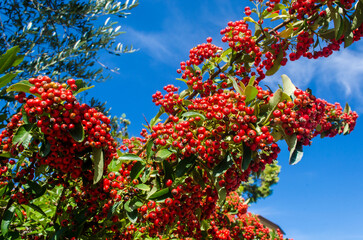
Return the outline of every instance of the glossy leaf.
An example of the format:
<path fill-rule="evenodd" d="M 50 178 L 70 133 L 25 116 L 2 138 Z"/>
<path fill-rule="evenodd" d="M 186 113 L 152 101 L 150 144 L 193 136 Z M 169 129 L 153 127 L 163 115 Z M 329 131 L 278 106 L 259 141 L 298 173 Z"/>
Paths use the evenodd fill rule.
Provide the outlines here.
<path fill-rule="evenodd" d="M 94 173 L 93 184 L 95 184 L 99 182 L 102 178 L 104 169 L 104 156 L 102 148 L 92 148 L 93 161 L 94 165 Z"/>
<path fill-rule="evenodd" d="M 160 121 L 159 118 L 165 111 L 163 107 L 160 107 L 159 111 L 156 116 L 152 119 L 151 118 L 150 124 L 151 129 L 156 123 Z"/>
<path fill-rule="evenodd" d="M 85 136 L 84 129 L 81 123 L 80 122 L 73 124 L 76 126 L 72 129 L 69 129 L 69 132 L 73 139 L 77 142 L 83 142 Z"/>
<path fill-rule="evenodd" d="M 273 65 L 270 69 L 265 72 L 266 76 L 271 76 L 277 72 L 281 66 L 281 62 L 283 58 L 284 50 L 283 52 L 281 48 L 277 56 L 277 57 L 273 63 Z"/>
<path fill-rule="evenodd" d="M 135 163 L 131 170 L 130 175 L 131 179 L 133 180 L 137 178 L 138 178 L 145 168 L 145 164 L 142 162 L 139 161 Z"/>
<path fill-rule="evenodd" d="M 296 89 L 295 85 L 293 84 L 291 80 L 287 75 L 284 74 L 280 77 L 282 78 L 283 86 L 283 92 L 287 94 L 289 96 L 294 96 L 294 92 Z"/>
<path fill-rule="evenodd" d="M 217 177 L 225 173 L 234 163 L 232 156 L 229 154 L 227 154 L 225 158 L 214 168 L 212 173 L 214 177 Z"/>
<path fill-rule="evenodd" d="M 13 92 L 11 91 L 19 92 L 23 92 L 28 93 L 32 94 L 32 93 L 30 93 L 30 90 L 29 90 L 33 85 L 28 82 L 30 81 L 24 80 L 10 86 L 5 90 L 8 92 Z M 40 97 L 40 95 L 38 94 L 34 94 L 33 95 Z"/>
<path fill-rule="evenodd" d="M 185 118 L 192 118 L 190 117 L 196 118 L 194 117 L 199 116 L 203 122 L 205 120 L 205 116 L 202 114 L 197 112 L 189 111 L 191 112 L 186 112 L 182 114 L 184 115 L 181 115 Z"/>
<path fill-rule="evenodd" d="M 289 162 L 290 165 L 294 165 L 296 164 L 302 159 L 303 155 L 303 146 L 301 142 L 297 142 L 290 151 L 290 155 Z"/>
<path fill-rule="evenodd" d="M 6 74 L 0 78 L 0 88 L 3 88 L 5 86 L 15 78 L 21 71 L 17 71 L 14 73 L 10 73 Z"/>
<path fill-rule="evenodd" d="M 251 149 L 247 146 L 243 145 L 244 146 L 243 149 L 243 153 L 242 168 L 243 170 L 247 170 L 252 160 L 252 153 Z"/>
<path fill-rule="evenodd" d="M 1 219 L 1 232 L 4 237 L 9 231 L 9 228 L 13 217 L 14 215 L 15 210 L 15 206 L 12 206 L 9 208 L 4 212 L 3 219 Z"/>
<path fill-rule="evenodd" d="M 351 109 L 348 103 L 347 102 L 344 108 L 343 113 L 345 113 L 349 114 L 350 111 L 351 113 Z"/>
<path fill-rule="evenodd" d="M 143 159 L 142 159 L 138 156 L 134 154 L 127 153 L 123 155 L 118 158 L 118 160 L 123 161 L 143 161 Z"/>
<path fill-rule="evenodd" d="M 150 186 L 149 186 L 145 184 L 139 184 L 134 187 L 137 188 L 143 191 L 147 191 L 146 192 L 150 191 Z"/>
<path fill-rule="evenodd" d="M 185 173 L 194 165 L 195 157 L 196 156 L 191 156 L 186 158 L 185 158 L 180 161 L 177 166 L 176 169 L 175 173 L 176 177 L 180 177 L 184 176 Z"/>
<path fill-rule="evenodd" d="M 161 161 L 166 159 L 170 157 L 173 153 L 167 149 L 163 149 L 159 150 L 156 154 L 156 156 L 157 160 Z"/>
<path fill-rule="evenodd" d="M 155 199 L 160 198 L 164 196 L 169 195 L 170 192 L 169 188 L 166 188 L 162 189 L 158 191 L 157 191 L 148 197 L 148 199 Z"/>
<path fill-rule="evenodd" d="M 223 187 L 219 189 L 218 192 L 218 200 L 219 206 L 223 206 L 226 199 L 227 193 L 226 189 L 227 188 Z"/>
<path fill-rule="evenodd" d="M 16 46 L 6 51 L 6 53 L 1 56 L 0 59 L 0 74 L 4 73 L 5 71 L 14 65 L 14 63 L 18 57 L 16 56 L 20 50 L 21 49 L 17 46 Z"/>
<path fill-rule="evenodd" d="M 44 216 L 45 217 L 47 217 L 46 213 L 38 206 L 34 204 L 33 204 L 29 203 L 31 204 L 26 205 L 30 207 L 34 210 L 38 212 Z"/>
<path fill-rule="evenodd" d="M 246 101 L 247 103 L 251 101 L 256 98 L 257 94 L 258 94 L 258 90 L 255 87 L 251 86 L 247 86 L 245 90 Z"/>
<path fill-rule="evenodd" d="M 30 143 L 32 139 L 32 133 L 31 131 L 34 125 L 35 124 L 25 124 L 21 126 L 20 126 L 15 134 L 13 138 L 13 145 L 20 144 L 24 146 L 24 148 L 28 148 Z"/>

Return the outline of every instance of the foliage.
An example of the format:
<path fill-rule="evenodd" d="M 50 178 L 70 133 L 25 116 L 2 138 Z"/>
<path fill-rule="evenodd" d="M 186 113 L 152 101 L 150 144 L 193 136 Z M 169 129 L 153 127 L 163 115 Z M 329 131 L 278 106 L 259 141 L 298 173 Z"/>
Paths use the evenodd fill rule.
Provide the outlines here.
<path fill-rule="evenodd" d="M 122 140 L 121 146 L 111 135 L 110 119 L 93 107 L 77 102 L 75 95 L 84 90 L 73 78 L 62 84 L 47 77 L 31 78 L 11 86 L 6 90 L 18 92 L 16 99 L 23 106 L 12 118 L 0 135 L 1 145 L 0 206 L 1 232 L 3 239 L 17 239 L 21 237 L 32 239 L 210 239 L 283 239 L 282 234 L 264 227 L 255 216 L 247 213 L 247 205 L 239 195 L 238 190 L 242 184 L 256 198 L 265 196 L 269 192 L 263 187 L 275 183 L 277 169 L 274 165 L 280 151 L 279 140 L 286 141 L 290 152 L 289 164 L 297 164 L 302 158 L 304 146 L 310 145 L 314 137 L 333 137 L 339 134 L 348 134 L 354 129 L 358 115 L 347 104 L 344 109 L 338 104 L 331 104 L 314 96 L 309 89 L 304 91 L 296 87 L 286 75 L 282 76 L 282 86 L 273 93 L 270 89 L 264 89 L 258 84 L 267 76 L 272 75 L 290 59 L 328 57 L 343 44 L 347 46 L 360 39 L 363 33 L 361 1 L 287 1 L 274 0 L 268 3 L 257 1 L 255 10 L 246 6 L 244 20 L 229 23 L 221 32 L 223 42 L 228 42 L 227 50 L 212 44 L 212 38 L 190 50 L 189 58 L 177 71 L 188 87 L 179 93 L 179 88 L 172 85 L 165 86 L 166 95 L 158 92 L 153 95 L 153 100 L 160 110 L 140 136 Z M 276 27 L 264 27 L 268 18 L 276 22 Z M 256 176 L 264 178 L 256 194 Z M 159 117 L 167 114 L 167 120 L 161 124 Z M 250 27 L 253 23 L 255 28 L 253 33 Z M 252 185 L 244 184 L 250 180 Z"/>
<path fill-rule="evenodd" d="M 24 61 L 17 67 L 24 71 L 19 75 L 21 80 L 40 75 L 48 75 L 60 82 L 64 82 L 67 78 L 85 79 L 92 81 L 103 81 L 107 77 L 102 71 L 104 65 L 100 63 L 98 53 L 103 50 L 110 54 L 119 54 L 132 51 L 132 48 L 124 47 L 122 43 L 116 43 L 116 37 L 123 33 L 115 20 L 126 17 L 131 9 L 137 5 L 137 0 L 123 2 L 112 0 L 99 1 L 95 0 L 82 1 L 78 0 L 64 1 L 53 0 L 49 1 L 39 0 L 5 0 L 0 3 L 1 24 L 0 31 L 2 40 L 0 44 L 0 52 L 4 52 L 12 46 L 19 46 L 25 56 Z M 102 24 L 98 24 L 101 19 L 106 21 Z M 101 67 L 94 66 L 97 62 Z"/>

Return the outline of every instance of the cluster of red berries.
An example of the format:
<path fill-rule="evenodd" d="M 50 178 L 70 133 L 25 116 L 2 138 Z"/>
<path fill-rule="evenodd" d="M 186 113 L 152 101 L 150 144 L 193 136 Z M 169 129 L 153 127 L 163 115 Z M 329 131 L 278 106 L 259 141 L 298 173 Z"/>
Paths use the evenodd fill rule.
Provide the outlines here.
<path fill-rule="evenodd" d="M 37 149 L 40 142 L 44 148 L 48 148 L 48 153 L 45 149 L 35 156 L 37 161 L 42 165 L 48 165 L 65 173 L 71 173 L 72 178 L 77 178 L 81 175 L 83 162 L 80 158 L 85 154 L 81 154 L 90 147 L 99 148 L 103 148 L 105 159 L 105 168 L 115 155 L 117 143 L 115 142 L 110 134 L 110 119 L 105 116 L 101 113 L 85 104 L 79 104 L 73 94 L 78 89 L 75 80 L 71 79 L 62 84 L 53 82 L 48 76 L 33 78 L 29 79 L 29 83 L 33 85 L 28 91 L 38 96 L 29 95 L 27 98 L 25 93 L 21 92 L 15 97 L 20 103 L 24 103 L 24 111 L 14 115 L 10 121 L 7 127 L 0 136 L 3 152 L 8 151 L 15 156 L 23 151 L 24 147 L 18 144 L 13 144 L 12 141 L 15 131 L 24 124 L 33 124 L 34 137 L 31 143 L 26 147 Z M 75 139 L 72 135 L 72 131 L 84 132 L 84 139 Z M 44 136 L 38 139 L 39 133 Z"/>
<path fill-rule="evenodd" d="M 174 93 L 178 91 L 178 88 L 173 85 L 170 84 L 170 85 L 165 86 L 164 89 L 167 93 L 168 92 L 164 97 L 161 92 L 157 91 L 156 93 L 152 95 L 153 100 L 152 100 L 155 104 L 156 106 L 160 106 L 159 105 L 163 107 L 167 113 L 171 113 L 171 114 L 175 111 L 174 107 L 176 104 L 180 104 L 182 101 L 182 99 L 180 99 L 178 94 Z"/>
<path fill-rule="evenodd" d="M 186 62 L 188 66 L 193 65 L 200 65 L 205 59 L 209 59 L 209 58 L 218 56 L 218 51 L 222 51 L 223 49 L 211 43 L 212 42 L 212 38 L 210 37 L 208 38 L 207 39 L 207 43 L 205 43 L 198 45 L 190 50 L 189 58 L 190 59 Z"/>

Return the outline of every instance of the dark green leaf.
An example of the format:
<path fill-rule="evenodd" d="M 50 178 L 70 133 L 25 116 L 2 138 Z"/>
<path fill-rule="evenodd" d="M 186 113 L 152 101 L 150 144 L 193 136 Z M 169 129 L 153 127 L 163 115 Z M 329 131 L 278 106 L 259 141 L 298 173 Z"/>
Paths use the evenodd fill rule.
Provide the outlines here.
<path fill-rule="evenodd" d="M 138 214 L 137 210 L 135 210 L 131 212 L 126 211 L 126 214 L 129 219 L 132 223 L 136 223 L 136 222 L 138 218 Z"/>
<path fill-rule="evenodd" d="M 20 126 L 17 131 L 13 138 L 13 143 L 14 145 L 19 144 L 21 144 L 25 147 L 23 148 L 28 148 L 29 145 L 32 139 L 32 133 L 31 131 L 34 125 L 35 124 L 25 124 L 21 126 Z"/>
<path fill-rule="evenodd" d="M 2 152 L 0 155 L 0 157 L 9 158 L 13 157 L 12 156 L 10 152 Z"/>
<path fill-rule="evenodd" d="M 94 173 L 93 184 L 95 184 L 99 182 L 102 178 L 104 169 L 104 156 L 102 148 L 92 148 L 93 161 L 94 165 Z"/>
<path fill-rule="evenodd" d="M 150 169 L 152 168 L 146 168 L 144 172 L 142 178 L 141 176 L 141 181 L 144 183 L 148 181 L 150 177 L 151 171 Z"/>
<path fill-rule="evenodd" d="M 32 192 L 36 194 L 36 198 L 37 198 L 43 195 L 46 191 L 46 186 L 40 186 L 37 182 L 33 181 L 29 181 L 31 180 L 27 181 L 26 185 L 30 187 L 29 188 Z"/>
<path fill-rule="evenodd" d="M 248 168 L 252 160 L 252 153 L 251 149 L 247 146 L 243 145 L 244 146 L 243 149 L 243 156 L 242 169 L 245 170 Z"/>
<path fill-rule="evenodd" d="M 41 157 L 45 157 L 48 156 L 49 152 L 50 154 L 50 149 L 51 145 L 46 139 L 45 143 L 43 142 L 42 141 L 39 153 Z"/>
<path fill-rule="evenodd" d="M 8 233 L 11 222 L 14 215 L 15 210 L 15 206 L 12 206 L 4 212 L 3 219 L 1 221 L 1 231 L 3 236 L 4 236 Z"/>
<path fill-rule="evenodd" d="M 234 163 L 232 156 L 229 154 L 227 154 L 223 160 L 214 168 L 212 173 L 214 177 L 217 177 L 225 173 Z"/>
<path fill-rule="evenodd" d="M 44 217 L 48 217 L 47 216 L 43 210 L 38 206 L 34 204 L 30 204 L 32 203 L 28 204 L 28 206 L 32 208 L 34 210 L 38 212 L 44 216 Z"/>
<path fill-rule="evenodd" d="M 268 70 L 266 72 L 266 76 L 271 76 L 277 72 L 281 66 L 281 62 L 283 58 L 284 51 L 281 50 L 283 49 L 280 49 L 279 54 L 278 53 L 277 57 L 274 62 L 272 67 Z"/>
<path fill-rule="evenodd" d="M 192 172 L 193 179 L 194 179 L 196 183 L 200 185 L 204 190 L 205 187 L 205 183 L 202 176 L 201 175 L 197 169 L 193 169 Z"/>
<path fill-rule="evenodd" d="M 223 206 L 226 199 L 227 193 L 226 189 L 227 188 L 223 187 L 219 189 L 218 192 L 218 200 L 219 206 Z"/>
<path fill-rule="evenodd" d="M 114 203 L 110 209 L 107 216 L 107 219 L 110 219 L 116 212 L 118 208 L 122 203 L 121 201 Z"/>
<path fill-rule="evenodd" d="M 155 199 L 162 198 L 164 196 L 169 195 L 170 191 L 169 188 L 166 188 L 162 189 L 158 191 L 157 191 L 147 198 L 151 199 Z"/>
<path fill-rule="evenodd" d="M 296 164 L 302 159 L 303 155 L 303 146 L 301 142 L 297 142 L 294 147 L 290 150 L 290 156 L 289 163 L 290 165 L 294 165 Z"/>
<path fill-rule="evenodd" d="M 358 29 L 356 28 L 360 27 L 363 22 L 363 3 L 362 1 L 358 1 L 356 5 L 355 11 L 353 15 L 353 19 L 352 23 L 351 28 L 352 31 Z"/>
<path fill-rule="evenodd" d="M 131 179 L 133 180 L 139 177 L 142 172 L 145 168 L 145 164 L 142 162 L 139 161 L 135 163 L 131 170 L 130 175 Z"/>
<path fill-rule="evenodd" d="M 174 180 L 174 176 L 173 176 L 174 174 L 173 169 L 171 165 L 168 161 L 169 160 L 164 160 L 163 163 L 163 168 L 165 176 L 164 179 L 167 179 L 165 180 L 169 179 Z"/>
<path fill-rule="evenodd" d="M 184 174 L 194 165 L 195 159 L 195 155 L 188 157 L 181 160 L 178 164 L 176 168 L 176 169 L 175 173 L 176 177 L 180 177 L 184 176 Z"/>
<path fill-rule="evenodd" d="M 118 158 L 118 160 L 123 161 L 143 161 L 143 159 L 142 159 L 138 156 L 134 154 L 127 153 L 123 155 Z"/>
<path fill-rule="evenodd" d="M 147 161 L 148 160 L 150 160 L 151 155 L 153 151 L 152 152 L 153 141 L 148 141 L 146 148 Z"/>
<path fill-rule="evenodd" d="M 75 124 L 74 123 L 75 127 L 74 128 L 69 130 L 69 132 L 73 139 L 77 142 L 83 142 L 85 136 L 84 129 L 81 123 L 79 122 Z"/>

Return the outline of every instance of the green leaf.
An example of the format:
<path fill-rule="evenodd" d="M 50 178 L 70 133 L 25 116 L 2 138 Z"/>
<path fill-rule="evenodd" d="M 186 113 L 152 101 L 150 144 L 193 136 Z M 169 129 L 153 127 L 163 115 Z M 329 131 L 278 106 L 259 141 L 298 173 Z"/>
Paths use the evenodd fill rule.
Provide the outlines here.
<path fill-rule="evenodd" d="M 3 236 L 4 236 L 8 233 L 11 222 L 14 215 L 15 210 L 15 206 L 12 206 L 6 210 L 1 221 L 1 231 Z"/>
<path fill-rule="evenodd" d="M 118 158 L 118 160 L 123 161 L 143 161 L 143 159 L 138 156 L 134 154 L 127 153 L 123 155 Z"/>
<path fill-rule="evenodd" d="M 223 206 L 226 199 L 227 193 L 226 189 L 227 188 L 223 187 L 219 189 L 218 192 L 218 200 L 219 206 Z"/>
<path fill-rule="evenodd" d="M 9 86 L 6 90 L 6 92 L 13 92 L 11 91 L 19 92 L 23 92 L 32 94 L 32 93 L 30 93 L 29 89 L 34 86 L 28 82 L 30 81 L 24 80 Z M 38 94 L 33 94 L 34 95 L 40 97 L 40 95 Z"/>
<path fill-rule="evenodd" d="M 154 199 L 163 198 L 161 197 L 168 195 L 169 197 L 170 190 L 169 188 L 165 188 L 163 189 L 162 189 L 158 191 L 157 191 L 148 197 L 148 199 Z"/>
<path fill-rule="evenodd" d="M 37 182 L 28 180 L 26 184 L 26 186 L 28 186 L 31 191 L 36 194 L 36 198 L 37 198 L 43 195 L 46 191 L 46 186 L 40 186 Z"/>
<path fill-rule="evenodd" d="M 247 86 L 245 90 L 245 92 L 246 100 L 245 100 L 247 103 L 253 100 L 257 96 L 258 92 L 258 91 L 255 87 L 251 86 Z"/>
<path fill-rule="evenodd" d="M 44 216 L 45 217 L 47 217 L 46 213 L 38 206 L 34 204 L 31 203 L 27 205 L 30 207 L 34 210 L 38 212 Z"/>
<path fill-rule="evenodd" d="M 145 168 L 145 163 L 139 161 L 135 163 L 131 170 L 130 175 L 131 179 L 133 180 L 139 177 L 142 172 Z"/>
<path fill-rule="evenodd" d="M 283 86 L 283 92 L 287 94 L 289 96 L 294 96 L 294 92 L 296 89 L 295 85 L 293 84 L 291 80 L 287 75 L 284 74 L 280 77 L 282 78 Z"/>
<path fill-rule="evenodd" d="M 347 102 L 343 111 L 343 113 L 345 113 L 350 114 L 348 113 L 352 110 L 351 109 L 348 103 Z"/>
<path fill-rule="evenodd" d="M 157 160 L 162 161 L 160 160 L 164 160 L 171 156 L 173 153 L 167 149 L 163 149 L 159 150 L 156 154 L 156 156 Z"/>
<path fill-rule="evenodd" d="M 243 170 L 247 170 L 252 160 L 252 153 L 251 149 L 247 146 L 243 145 L 243 157 L 242 168 Z"/>
<path fill-rule="evenodd" d="M 351 28 L 352 31 L 358 29 L 356 28 L 360 27 L 363 22 L 363 3 L 362 1 L 358 1 L 355 7 L 355 11 L 353 15 L 353 19 L 352 23 Z"/>
<path fill-rule="evenodd" d="M 46 139 L 45 142 L 42 142 L 41 145 L 40 149 L 39 154 L 41 157 L 44 157 L 48 156 L 48 155 L 50 152 L 51 145 Z"/>
<path fill-rule="evenodd" d="M 134 187 L 137 188 L 143 191 L 147 191 L 146 192 L 150 191 L 150 186 L 149 186 L 145 184 L 139 184 Z"/>
<path fill-rule="evenodd" d="M 84 140 L 85 135 L 83 126 L 82 125 L 79 121 L 78 123 L 74 124 L 76 126 L 72 129 L 69 129 L 69 132 L 73 139 L 77 142 L 83 142 Z"/>
<path fill-rule="evenodd" d="M 202 176 L 201 175 L 198 170 L 194 168 L 192 171 L 192 174 L 193 178 L 197 184 L 199 184 L 204 190 L 205 186 L 205 183 Z"/>
<path fill-rule="evenodd" d="M 229 154 L 227 154 L 223 160 L 213 169 L 212 175 L 215 177 L 217 177 L 223 174 L 234 164 L 233 157 Z"/>
<path fill-rule="evenodd" d="M 239 85 L 237 83 L 235 79 L 236 78 L 230 77 L 229 78 L 229 79 L 232 83 L 234 88 L 236 91 L 237 92 L 242 95 L 244 95 L 244 89 Z"/>
<path fill-rule="evenodd" d="M 151 129 L 152 127 L 161 120 L 159 118 L 165 111 L 163 107 L 160 107 L 159 111 L 156 116 L 152 119 L 151 118 L 150 124 Z"/>
<path fill-rule="evenodd" d="M 15 78 L 21 71 L 17 71 L 14 73 L 10 73 L 6 74 L 0 78 L 0 88 L 3 88 L 5 86 Z"/>
<path fill-rule="evenodd" d="M 294 146 L 290 151 L 290 155 L 289 162 L 290 165 L 294 165 L 296 164 L 302 159 L 303 155 L 303 146 L 301 142 L 297 142 Z"/>
<path fill-rule="evenodd" d="M 287 28 L 283 30 L 279 35 L 279 37 L 284 38 L 289 38 L 292 32 L 292 28 Z"/>
<path fill-rule="evenodd" d="M 190 118 L 193 117 L 193 118 L 197 117 L 197 116 L 201 118 L 201 121 L 204 121 L 205 120 L 205 116 L 202 114 L 197 112 L 189 111 L 191 112 L 186 112 L 182 114 L 182 117 L 186 118 Z"/>
<path fill-rule="evenodd" d="M 350 131 L 349 124 L 346 124 L 344 127 L 343 131 L 343 135 L 345 135 L 349 134 Z"/>
<path fill-rule="evenodd" d="M 21 49 L 17 46 L 16 46 L 6 51 L 6 53 L 1 56 L 0 59 L 0 74 L 4 73 L 6 70 L 13 66 L 14 63 L 17 59 L 17 54 L 20 50 Z"/>
<path fill-rule="evenodd" d="M 146 152 L 147 160 L 150 160 L 151 155 L 153 151 L 152 152 L 153 141 L 148 141 L 146 148 Z"/>
<path fill-rule="evenodd" d="M 146 168 L 142 177 L 141 176 L 141 181 L 144 183 L 148 181 L 150 177 L 151 171 L 150 169 L 152 168 Z"/>
<path fill-rule="evenodd" d="M 102 148 L 92 148 L 93 161 L 94 165 L 94 173 L 93 184 L 95 184 L 99 182 L 102 178 L 104 169 L 104 156 Z"/>
<path fill-rule="evenodd" d="M 136 223 L 136 222 L 138 218 L 138 214 L 137 210 L 135 210 L 131 212 L 126 211 L 126 214 L 129 219 L 132 223 Z"/>
<path fill-rule="evenodd" d="M 94 88 L 93 84 L 92 86 L 80 88 L 81 89 L 76 89 L 78 90 L 74 92 L 73 95 L 75 96 L 80 93 L 90 89 Z"/>
<path fill-rule="evenodd" d="M 249 82 L 247 86 L 254 86 L 256 76 L 252 76 L 251 78 L 250 76 Z M 242 82 L 241 83 L 242 85 Z"/>
<path fill-rule="evenodd" d="M 284 134 L 286 133 L 282 132 L 284 136 L 284 138 L 289 148 L 290 152 L 291 152 L 292 149 L 296 147 L 297 142 L 297 138 L 296 134 L 290 135 L 291 136 Z"/>
<path fill-rule="evenodd" d="M 185 158 L 180 161 L 177 166 L 176 169 L 175 173 L 176 177 L 180 177 L 184 176 L 185 173 L 194 165 L 195 161 L 195 156 L 193 155 L 189 157 L 187 157 Z"/>
<path fill-rule="evenodd" d="M 283 58 L 284 51 L 280 48 L 279 55 L 278 53 L 277 57 L 274 62 L 272 67 L 268 70 L 266 72 L 266 76 L 271 76 L 277 72 L 281 66 L 281 62 Z"/>
<path fill-rule="evenodd" d="M 174 180 L 174 173 L 173 169 L 171 165 L 168 161 L 169 160 L 164 160 L 162 163 L 165 176 L 164 175 L 164 179 L 169 179 Z"/>
<path fill-rule="evenodd" d="M 19 144 L 21 144 L 25 147 L 23 148 L 28 148 L 29 145 L 32 139 L 32 133 L 31 131 L 34 125 L 35 124 L 25 124 L 21 126 L 20 126 L 17 131 L 13 138 L 13 143 L 14 145 Z"/>
<path fill-rule="evenodd" d="M 114 203 L 110 209 L 107 216 L 107 219 L 109 219 L 114 215 L 118 208 L 122 203 L 121 201 Z"/>
<path fill-rule="evenodd" d="M 10 152 L 2 152 L 0 155 L 0 157 L 9 158 L 13 157 L 12 156 Z"/>

